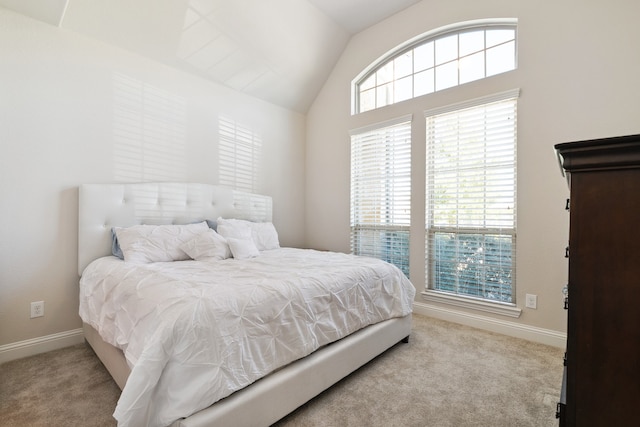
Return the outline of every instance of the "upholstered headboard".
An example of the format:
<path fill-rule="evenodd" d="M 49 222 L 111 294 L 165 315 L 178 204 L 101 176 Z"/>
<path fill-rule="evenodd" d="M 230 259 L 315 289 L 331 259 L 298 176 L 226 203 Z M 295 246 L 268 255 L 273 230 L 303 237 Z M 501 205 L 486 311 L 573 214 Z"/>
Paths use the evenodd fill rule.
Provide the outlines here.
<path fill-rule="evenodd" d="M 272 221 L 272 197 L 243 192 L 208 184 L 186 183 L 136 183 L 134 184 L 84 184 L 79 187 L 79 212 L 78 271 L 80 275 L 89 263 L 97 258 L 111 254 L 111 229 L 114 225 L 123 227 L 140 224 L 185 224 L 207 219 L 214 220 L 219 217 L 228 218 L 237 218 L 263 222 Z"/>

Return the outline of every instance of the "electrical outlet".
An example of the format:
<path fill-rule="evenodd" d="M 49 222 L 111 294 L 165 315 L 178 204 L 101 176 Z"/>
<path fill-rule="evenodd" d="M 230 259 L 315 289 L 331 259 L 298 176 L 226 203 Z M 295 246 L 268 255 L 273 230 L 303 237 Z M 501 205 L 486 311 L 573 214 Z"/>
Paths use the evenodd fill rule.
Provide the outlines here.
<path fill-rule="evenodd" d="M 526 295 L 526 300 L 525 304 L 527 308 L 536 309 L 537 309 L 537 295 L 527 294 Z"/>
<path fill-rule="evenodd" d="M 35 302 L 31 302 L 30 318 L 43 317 L 44 315 L 44 301 L 39 301 Z"/>

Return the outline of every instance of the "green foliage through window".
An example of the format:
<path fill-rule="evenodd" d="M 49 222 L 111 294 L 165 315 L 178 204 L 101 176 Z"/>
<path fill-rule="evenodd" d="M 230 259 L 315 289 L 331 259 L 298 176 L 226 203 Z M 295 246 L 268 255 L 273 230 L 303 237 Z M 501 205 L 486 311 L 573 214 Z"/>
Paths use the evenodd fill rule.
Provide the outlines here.
<path fill-rule="evenodd" d="M 409 275 L 409 231 L 397 231 L 373 228 L 357 227 L 352 232 L 352 251 L 360 255 L 378 258 L 395 265 L 408 277 Z"/>
<path fill-rule="evenodd" d="M 512 302 L 512 237 L 507 235 L 472 234 L 436 232 L 432 242 L 433 261 L 432 276 L 433 289 L 478 298 L 508 303 Z"/>

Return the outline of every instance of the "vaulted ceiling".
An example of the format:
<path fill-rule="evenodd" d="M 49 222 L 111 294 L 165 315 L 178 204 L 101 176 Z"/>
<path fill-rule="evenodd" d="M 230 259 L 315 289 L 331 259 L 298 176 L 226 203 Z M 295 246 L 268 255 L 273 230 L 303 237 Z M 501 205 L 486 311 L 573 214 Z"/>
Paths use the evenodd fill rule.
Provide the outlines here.
<path fill-rule="evenodd" d="M 420 0 L 0 0 L 0 5 L 44 22 L 126 49 L 168 65 L 197 75 L 277 105 L 300 112 L 306 112 L 331 71 L 351 36 Z"/>

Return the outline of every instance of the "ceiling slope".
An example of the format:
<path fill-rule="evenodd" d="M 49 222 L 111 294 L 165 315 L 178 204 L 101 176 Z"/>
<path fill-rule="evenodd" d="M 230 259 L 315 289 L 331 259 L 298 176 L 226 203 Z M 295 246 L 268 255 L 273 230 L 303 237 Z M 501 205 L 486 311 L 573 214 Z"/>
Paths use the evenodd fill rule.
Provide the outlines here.
<path fill-rule="evenodd" d="M 345 47 L 351 35 L 420 0 L 121 0 L 0 0 L 0 5 L 39 20 L 131 51 L 291 110 L 305 113 L 315 98 Z"/>

